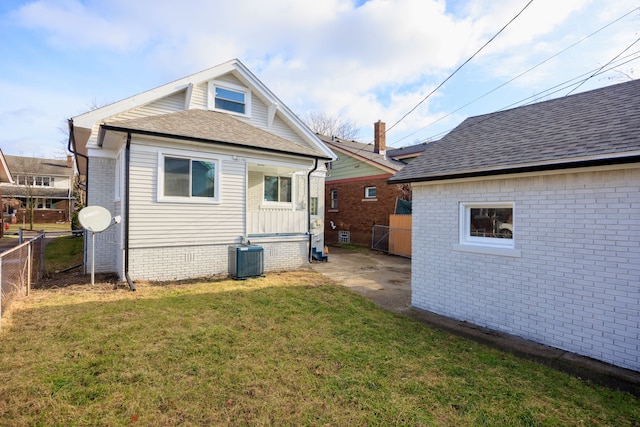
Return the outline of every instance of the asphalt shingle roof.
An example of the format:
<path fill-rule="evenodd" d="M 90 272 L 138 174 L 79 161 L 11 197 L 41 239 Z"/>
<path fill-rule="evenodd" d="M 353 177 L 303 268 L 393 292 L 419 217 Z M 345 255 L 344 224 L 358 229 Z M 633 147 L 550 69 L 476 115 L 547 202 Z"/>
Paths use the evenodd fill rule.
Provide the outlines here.
<path fill-rule="evenodd" d="M 620 162 L 634 158 L 640 162 L 640 79 L 586 92 L 503 111 L 468 118 L 440 140 L 429 143 L 423 153 L 391 178 L 389 182 L 412 182 L 516 172 L 529 170 L 552 169 L 584 165 L 598 161 Z"/>
<path fill-rule="evenodd" d="M 5 159 L 12 176 L 19 175 L 57 176 L 73 176 L 74 171 L 73 168 L 68 166 L 66 160 L 47 159 L 41 158 L 19 156 L 5 155 Z"/>
<path fill-rule="evenodd" d="M 374 144 L 367 144 L 359 142 L 345 140 L 318 135 L 320 139 L 324 141 L 330 148 L 333 147 L 346 151 L 357 157 L 368 160 L 396 171 L 400 170 L 406 164 L 379 153 L 374 153 Z"/>
<path fill-rule="evenodd" d="M 298 144 L 253 126 L 224 113 L 206 110 L 192 109 L 179 112 L 128 120 L 104 122 L 108 129 L 115 130 L 129 130 L 174 137 L 232 144 L 272 151 L 283 152 L 317 158 L 328 159 L 326 155 L 310 147 Z"/>

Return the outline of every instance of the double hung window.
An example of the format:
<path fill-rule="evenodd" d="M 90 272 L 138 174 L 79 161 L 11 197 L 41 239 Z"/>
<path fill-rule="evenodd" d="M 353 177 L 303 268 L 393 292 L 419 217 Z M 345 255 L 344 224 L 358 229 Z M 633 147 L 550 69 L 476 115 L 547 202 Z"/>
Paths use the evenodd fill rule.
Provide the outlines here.
<path fill-rule="evenodd" d="M 334 189 L 330 191 L 330 208 L 333 209 L 338 209 L 338 191 Z"/>

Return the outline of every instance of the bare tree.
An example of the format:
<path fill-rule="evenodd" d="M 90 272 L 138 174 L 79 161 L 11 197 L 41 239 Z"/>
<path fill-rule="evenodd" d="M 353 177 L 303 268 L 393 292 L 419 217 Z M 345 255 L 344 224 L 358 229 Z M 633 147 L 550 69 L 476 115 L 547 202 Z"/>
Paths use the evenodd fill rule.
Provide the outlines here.
<path fill-rule="evenodd" d="M 26 211 L 29 215 L 30 230 L 33 230 L 34 214 L 36 203 L 36 188 L 35 188 L 39 165 L 38 159 L 33 157 L 16 157 L 17 161 L 12 168 L 16 184 L 20 187 L 20 192 L 25 201 L 25 206 Z"/>
<path fill-rule="evenodd" d="M 315 133 L 326 136 L 334 136 L 346 140 L 356 140 L 360 131 L 354 121 L 345 120 L 337 116 L 332 116 L 322 113 L 312 112 L 303 117 L 303 120 L 308 127 Z"/>

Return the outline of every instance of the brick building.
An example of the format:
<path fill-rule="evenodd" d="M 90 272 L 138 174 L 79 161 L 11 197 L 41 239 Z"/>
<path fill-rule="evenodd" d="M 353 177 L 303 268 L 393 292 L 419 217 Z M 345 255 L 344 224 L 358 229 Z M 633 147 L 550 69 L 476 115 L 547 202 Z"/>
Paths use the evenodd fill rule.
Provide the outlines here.
<path fill-rule="evenodd" d="M 389 180 L 396 183 L 411 183 L 413 191 L 413 209 L 412 306 L 596 359 L 625 368 L 640 371 L 640 157 L 640 79 L 591 91 L 467 119 L 443 138 L 429 144 L 424 153 Z"/>
<path fill-rule="evenodd" d="M 328 244 L 335 243 L 351 243 L 370 246 L 372 242 L 372 229 L 374 225 L 389 225 L 389 215 L 395 212 L 397 200 L 411 200 L 410 186 L 403 184 L 388 184 L 387 180 L 423 151 L 426 145 L 422 144 L 396 149 L 386 150 L 385 123 L 379 121 L 374 124 L 374 145 L 353 141 L 348 141 L 333 137 L 319 136 L 338 156 L 337 160 L 329 164 L 325 185 L 325 240 Z"/>

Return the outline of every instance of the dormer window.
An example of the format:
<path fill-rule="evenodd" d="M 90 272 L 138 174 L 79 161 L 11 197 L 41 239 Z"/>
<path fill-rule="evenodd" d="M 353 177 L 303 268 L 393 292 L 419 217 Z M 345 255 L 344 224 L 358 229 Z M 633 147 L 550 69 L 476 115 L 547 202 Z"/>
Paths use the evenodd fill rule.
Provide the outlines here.
<path fill-rule="evenodd" d="M 210 96 L 209 108 L 215 110 L 248 116 L 250 115 L 250 105 L 251 95 L 249 91 L 245 88 L 240 87 L 227 84 L 221 84 L 214 82 L 210 82 L 210 86 L 209 90 Z"/>
<path fill-rule="evenodd" d="M 230 90 L 219 87 L 217 87 L 215 97 L 215 109 L 221 109 L 238 113 L 245 114 L 245 93 Z"/>

